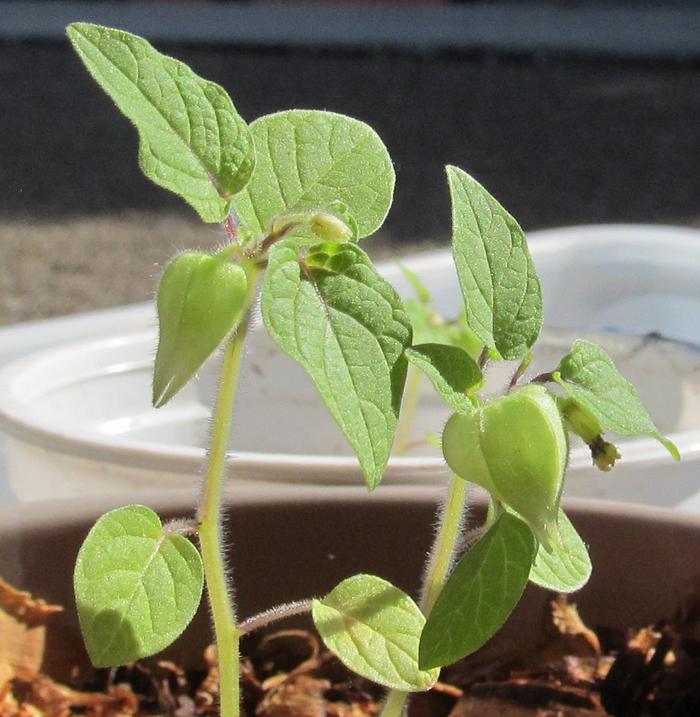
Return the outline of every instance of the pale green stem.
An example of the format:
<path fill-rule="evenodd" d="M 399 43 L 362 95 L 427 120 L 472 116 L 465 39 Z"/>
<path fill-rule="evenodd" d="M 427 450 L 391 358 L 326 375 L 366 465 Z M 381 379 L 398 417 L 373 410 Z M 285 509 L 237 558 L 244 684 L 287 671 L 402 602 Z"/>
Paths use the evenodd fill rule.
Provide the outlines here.
<path fill-rule="evenodd" d="M 465 500 L 466 502 L 468 482 L 453 474 L 451 478 L 447 497 L 440 510 L 438 530 L 424 576 L 421 593 L 420 606 L 425 616 L 428 617 L 449 576 L 455 553 L 462 532 Z M 401 717 L 404 711 L 409 693 L 396 690 L 391 690 L 388 695 L 381 713 L 380 717 Z"/>
<path fill-rule="evenodd" d="M 412 426 L 418 404 L 420 393 L 422 374 L 416 367 L 410 366 L 409 368 L 404 399 L 396 434 L 393 453 L 398 456 L 405 455 L 409 445 L 411 436 Z"/>
<path fill-rule="evenodd" d="M 425 616 L 429 615 L 449 576 L 453 562 L 455 550 L 459 542 L 462 531 L 464 515 L 464 510 L 468 489 L 468 482 L 453 473 L 450 481 L 447 497 L 441 509 L 438 531 L 424 577 L 420 606 Z"/>
<path fill-rule="evenodd" d="M 234 402 L 249 320 L 249 309 L 255 299 L 259 270 L 251 266 L 247 266 L 248 283 L 247 310 L 244 318 L 226 345 L 217 398 L 213 418 L 208 460 L 198 515 L 198 528 L 201 551 L 216 640 L 219 668 L 220 717 L 238 717 L 240 709 L 239 676 L 239 634 L 235 607 L 225 569 L 222 535 L 221 503 L 226 471 L 226 454 Z"/>

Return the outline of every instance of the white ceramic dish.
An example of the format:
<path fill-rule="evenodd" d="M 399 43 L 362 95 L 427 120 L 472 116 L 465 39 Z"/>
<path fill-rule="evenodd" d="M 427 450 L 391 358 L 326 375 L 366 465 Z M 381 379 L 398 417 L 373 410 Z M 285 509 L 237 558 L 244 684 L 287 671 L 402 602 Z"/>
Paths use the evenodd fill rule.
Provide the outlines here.
<path fill-rule="evenodd" d="M 118 491 L 187 486 L 198 479 L 207 429 L 207 404 L 214 391 L 215 361 L 168 406 L 155 412 L 149 405 L 151 365 L 156 332 L 141 329 L 149 320 L 155 325 L 150 306 L 133 317 L 137 331 L 122 330 L 119 335 L 73 343 L 29 356 L 6 368 L 0 378 L 0 426 L 7 432 L 6 457 L 9 480 L 19 500 L 32 500 Z M 543 281 L 546 315 L 550 324 L 626 328 L 615 320 L 630 311 L 636 331 L 668 331 L 667 325 L 644 322 L 683 301 L 700 309 L 700 287 L 678 278 L 682 272 L 697 274 L 699 232 L 669 228 L 597 227 L 534 233 L 530 236 L 533 255 Z M 238 478 L 266 482 L 345 484 L 361 480 L 356 463 L 339 431 L 329 419 L 308 378 L 298 366 L 277 351 L 261 329 L 255 329 L 236 413 L 230 469 Z M 698 354 L 686 345 L 609 334 L 600 338 L 632 381 L 637 383 L 661 430 L 672 434 L 684 455 L 684 464 L 672 465 L 665 452 L 651 439 L 623 443 L 623 460 L 611 476 L 593 470 L 585 446 L 573 449 L 569 493 L 674 506 L 691 499 L 699 489 L 691 467 L 700 454 L 700 381 Z M 414 424 L 415 447 L 407 456 L 391 460 L 385 479 L 388 483 L 431 482 L 446 475 L 442 460 L 423 440 L 427 431 L 439 429 L 447 413 L 425 382 L 423 409 Z M 461 301 L 448 252 L 439 250 L 405 261 L 430 286 L 441 312 L 456 314 Z M 548 332 L 531 371 L 551 369 L 571 343 L 572 333 Z M 395 265 L 384 265 L 383 271 L 403 294 L 411 290 Z M 675 338 L 695 338 L 690 320 L 673 325 Z M 659 487 L 659 475 L 673 478 Z M 656 258 L 661 246 L 669 254 Z"/>

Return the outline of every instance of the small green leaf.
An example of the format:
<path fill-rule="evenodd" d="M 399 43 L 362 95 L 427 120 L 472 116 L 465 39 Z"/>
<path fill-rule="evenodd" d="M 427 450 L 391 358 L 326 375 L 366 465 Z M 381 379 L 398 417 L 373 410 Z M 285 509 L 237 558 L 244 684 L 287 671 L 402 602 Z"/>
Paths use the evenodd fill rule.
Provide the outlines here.
<path fill-rule="evenodd" d="M 410 297 L 404 301 L 404 306 L 412 325 L 414 341 L 419 344 L 430 343 L 453 343 L 453 328 L 429 306 L 414 298 Z"/>
<path fill-rule="evenodd" d="M 523 231 L 512 216 L 475 180 L 459 168 L 448 165 L 447 173 L 452 203 L 453 253 L 466 308 L 466 324 L 482 343 L 505 359 L 517 359 L 524 355 L 537 339 L 542 323 L 542 306 L 540 282 L 530 256 Z"/>
<path fill-rule="evenodd" d="M 559 542 L 557 526 L 558 508 L 568 454 L 568 443 L 556 402 L 544 387 L 531 385 L 510 394 L 492 399 L 470 414 L 454 414 L 448 421 L 443 433 L 443 452 L 449 466 L 457 475 L 488 490 L 494 498 L 509 506 L 527 521 L 540 541 L 550 548 Z"/>
<path fill-rule="evenodd" d="M 479 367 L 471 357 L 461 349 L 454 346 L 432 343 L 428 343 L 414 346 L 406 351 L 407 360 L 426 374 L 433 384 L 436 390 L 453 410 L 459 413 L 471 413 L 476 406 L 470 395 L 482 385 L 483 376 Z"/>
<path fill-rule="evenodd" d="M 425 620 L 419 608 L 410 597 L 387 581 L 374 576 L 361 574 L 342 581 L 323 600 L 313 600 L 312 616 L 320 635 L 327 647 L 334 652 L 347 667 L 362 676 L 384 686 L 404 691 L 425 691 L 436 682 L 439 670 L 421 670 L 418 666 L 418 647 Z"/>
<path fill-rule="evenodd" d="M 250 125 L 255 144 L 257 163 L 250 182 L 234 203 L 241 222 L 258 235 L 266 234 L 273 220 L 280 215 L 311 210 L 324 210 L 333 213 L 334 206 L 343 205 L 356 222 L 358 238 L 366 237 L 380 227 L 392 203 L 395 176 L 392 163 L 385 146 L 374 130 L 360 121 L 332 112 L 292 110 L 261 117 Z"/>
<path fill-rule="evenodd" d="M 610 356 L 600 347 L 588 341 L 577 340 L 570 351 L 561 361 L 558 370 L 553 375 L 554 380 L 561 385 L 568 395 L 586 409 L 596 418 L 603 430 L 627 436 L 649 435 L 660 441 L 664 445 L 675 460 L 679 460 L 680 456 L 676 446 L 669 440 L 660 435 L 653 421 L 642 404 L 636 388 L 621 375 Z"/>
<path fill-rule="evenodd" d="M 526 586 L 536 548 L 536 541 L 527 524 L 511 513 L 504 512 L 486 533 L 456 565 L 429 616 L 420 641 L 419 664 L 424 669 L 448 665 L 476 651 L 500 629 L 519 601 Z"/>
<path fill-rule="evenodd" d="M 559 533 L 561 538 L 561 544 L 549 552 L 540 545 L 529 577 L 530 581 L 546 589 L 562 593 L 569 593 L 579 590 L 588 582 L 592 569 L 590 558 L 585 544 L 564 512 L 560 508 L 558 520 Z"/>
<path fill-rule="evenodd" d="M 232 196 L 243 188 L 252 173 L 255 162 L 253 142 L 245 122 L 238 114 L 230 98 L 221 87 L 198 76 L 183 63 L 159 53 L 145 39 L 123 31 L 85 23 L 75 23 L 68 26 L 67 33 L 76 51 L 93 77 L 112 99 L 120 110 L 138 129 L 140 140 L 139 162 L 144 173 L 157 184 L 178 194 L 194 208 L 205 222 L 220 222 L 229 214 Z"/>
<path fill-rule="evenodd" d="M 268 332 L 281 348 L 306 368 L 330 411 L 356 452 L 370 489 L 379 484 L 391 450 L 406 376 L 407 363 L 403 352 L 411 343 L 410 323 L 396 292 L 378 273 L 365 253 L 355 244 L 318 244 L 306 250 L 291 238 L 279 242 L 272 247 L 262 292 L 262 316 Z"/>
<path fill-rule="evenodd" d="M 450 343 L 461 348 L 477 361 L 485 347 L 481 341 L 466 323 L 466 312 L 462 312 L 458 319 L 450 325 L 450 330 L 451 334 Z M 498 360 L 499 356 L 497 352 L 490 350 L 487 355 L 487 358 Z"/>
<path fill-rule="evenodd" d="M 398 267 L 410 283 L 420 303 L 426 306 L 432 306 L 432 298 L 428 289 L 416 273 L 401 263 L 397 263 Z"/>
<path fill-rule="evenodd" d="M 79 618 L 89 655 L 95 667 L 117 666 L 159 652 L 180 635 L 192 619 L 199 605 L 203 584 L 203 571 L 201 557 L 192 543 L 183 536 L 164 529 L 157 515 L 145 506 L 133 505 L 114 510 L 102 516 L 91 529 L 78 554 L 74 576 L 74 586 Z"/>
<path fill-rule="evenodd" d="M 159 284 L 157 302 L 159 325 L 159 341 L 155 362 L 153 388 L 153 403 L 155 407 L 162 407 L 184 386 L 239 322 L 244 312 L 247 292 L 247 278 L 243 268 L 221 256 L 212 256 L 198 252 L 187 252 L 177 256 L 168 264 Z"/>

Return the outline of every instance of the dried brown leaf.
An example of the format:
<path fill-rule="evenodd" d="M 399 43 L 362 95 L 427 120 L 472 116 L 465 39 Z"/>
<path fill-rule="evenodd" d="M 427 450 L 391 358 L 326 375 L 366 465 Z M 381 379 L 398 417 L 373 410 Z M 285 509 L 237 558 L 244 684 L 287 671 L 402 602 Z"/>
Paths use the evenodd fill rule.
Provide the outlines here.
<path fill-rule="evenodd" d="M 55 614 L 63 611 L 63 606 L 51 605 L 40 599 L 33 599 L 30 593 L 18 590 L 0 578 L 0 610 L 29 627 L 46 624 L 49 619 Z"/>
<path fill-rule="evenodd" d="M 55 614 L 62 611 L 62 607 L 47 604 L 44 600 L 35 600 L 29 593 L 17 590 L 0 578 L 0 688 L 14 678 L 29 681 L 40 671 L 44 655 L 46 639 L 45 624 Z"/>
<path fill-rule="evenodd" d="M 569 603 L 567 597 L 560 594 L 551 604 L 553 623 L 561 635 L 565 636 L 570 646 L 569 654 L 581 657 L 590 656 L 598 656 L 602 653 L 600 643 L 596 634 L 584 624 L 574 603 Z"/>
<path fill-rule="evenodd" d="M 48 677 L 39 674 L 31 683 L 31 690 L 24 703 L 35 707 L 46 717 L 69 717 L 75 710 L 89 717 L 131 717 L 138 714 L 139 708 L 139 700 L 130 688 L 120 685 L 111 686 L 106 693 L 86 692 L 77 691 L 55 682 Z"/>
<path fill-rule="evenodd" d="M 198 710 L 206 712 L 212 711 L 216 711 L 217 701 L 219 690 L 219 674 L 217 650 L 215 645 L 210 645 L 205 649 L 204 656 L 209 671 L 197 690 L 195 696 L 195 700 Z"/>
<path fill-rule="evenodd" d="M 265 696 L 256 709 L 257 717 L 326 717 L 326 709 L 323 694 L 332 685 L 326 680 L 321 680 L 304 675 L 302 675 L 290 681 L 285 682 L 276 689 L 272 690 Z"/>
<path fill-rule="evenodd" d="M 658 631 L 656 631 L 651 627 L 646 627 L 641 629 L 628 640 L 628 649 L 641 652 L 648 659 L 650 653 L 654 651 L 660 639 L 661 635 Z"/>

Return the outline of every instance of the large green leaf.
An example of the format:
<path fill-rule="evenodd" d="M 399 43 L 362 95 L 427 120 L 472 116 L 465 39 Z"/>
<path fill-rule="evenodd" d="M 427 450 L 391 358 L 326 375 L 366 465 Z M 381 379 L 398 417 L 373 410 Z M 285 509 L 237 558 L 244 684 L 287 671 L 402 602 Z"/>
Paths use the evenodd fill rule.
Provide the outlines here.
<path fill-rule="evenodd" d="M 155 653 L 167 647 L 188 625 L 199 605 L 203 584 L 202 562 L 198 551 L 187 538 L 164 529 L 158 516 L 146 507 L 134 505 L 114 510 L 102 516 L 92 528 L 79 551 L 74 574 L 74 586 L 80 623 L 90 657 L 96 667 L 117 666 Z"/>
<path fill-rule="evenodd" d="M 250 182 L 234 203 L 241 222 L 255 234 L 264 234 L 268 232 L 273 219 L 281 215 L 312 210 L 330 210 L 340 202 L 356 222 L 358 239 L 371 234 L 382 224 L 392 202 L 395 177 L 390 157 L 380 138 L 369 126 L 357 120 L 332 112 L 292 110 L 261 117 L 250 124 L 258 160 Z"/>
<path fill-rule="evenodd" d="M 343 580 L 323 600 L 314 600 L 312 611 L 314 622 L 324 642 L 348 668 L 360 675 L 387 687 L 404 691 L 421 691 L 429 689 L 437 679 L 439 670 L 421 670 L 418 666 L 418 647 L 425 620 L 419 608 L 410 597 L 387 581 L 374 576 L 362 574 Z"/>
<path fill-rule="evenodd" d="M 571 398 L 588 410 L 598 421 L 602 429 L 627 436 L 644 435 L 651 435 L 662 443 L 676 460 L 680 458 L 677 448 L 671 441 L 660 435 L 653 421 L 644 407 L 635 387 L 622 376 L 609 355 L 600 347 L 588 341 L 579 340 L 574 343 L 571 350 L 561 361 L 557 371 L 553 375 L 554 380 L 558 382 Z"/>
<path fill-rule="evenodd" d="M 247 277 L 242 267 L 221 256 L 212 256 L 199 252 L 186 252 L 179 255 L 167 265 L 159 285 L 157 299 L 159 327 L 159 340 L 154 369 L 153 392 L 153 403 L 155 407 L 163 406 L 184 386 L 239 322 L 244 312 L 247 293 Z"/>
<path fill-rule="evenodd" d="M 517 359 L 524 355 L 537 339 L 542 323 L 542 305 L 540 283 L 529 252 L 523 231 L 513 217 L 473 178 L 457 167 L 447 166 L 447 174 L 452 203 L 453 253 L 466 308 L 466 322 L 471 331 L 490 349 L 505 359 Z"/>
<path fill-rule="evenodd" d="M 406 351 L 407 360 L 426 374 L 437 391 L 451 408 L 460 413 L 470 413 L 476 408 L 472 395 L 481 385 L 483 378 L 481 370 L 475 361 L 465 351 L 455 346 L 433 343 L 427 343 L 414 346 Z"/>
<path fill-rule="evenodd" d="M 581 589 L 587 582 L 591 574 L 592 568 L 591 561 L 585 544 L 563 510 L 559 509 L 558 525 L 561 543 L 549 551 L 540 545 L 529 576 L 530 581 L 546 589 L 563 593 L 569 593 Z"/>
<path fill-rule="evenodd" d="M 145 39 L 123 31 L 85 23 L 73 23 L 67 30 L 70 41 L 91 74 L 113 100 L 122 113 L 134 123 L 140 136 L 139 162 L 144 173 L 157 184 L 178 194 L 194 207 L 205 222 L 221 222 L 229 213 L 232 196 L 243 188 L 252 173 L 255 161 L 253 141 L 246 125 L 223 88 L 198 76 L 183 63 L 159 53 Z"/>
<path fill-rule="evenodd" d="M 281 348 L 305 367 L 318 389 L 321 396 L 357 454 L 369 487 L 374 488 L 379 484 L 392 447 L 407 369 L 404 351 L 411 343 L 410 322 L 395 291 L 377 272 L 366 254 L 356 244 L 318 244 L 306 250 L 291 238 L 273 245 L 262 291 L 262 315 L 267 330 Z"/>
<path fill-rule="evenodd" d="M 528 525 L 510 512 L 504 512 L 486 533 L 457 564 L 440 594 L 429 616 L 420 641 L 419 664 L 424 669 L 448 665 L 476 651 L 500 629 L 519 601 L 527 583 L 536 548 L 536 541 Z"/>

